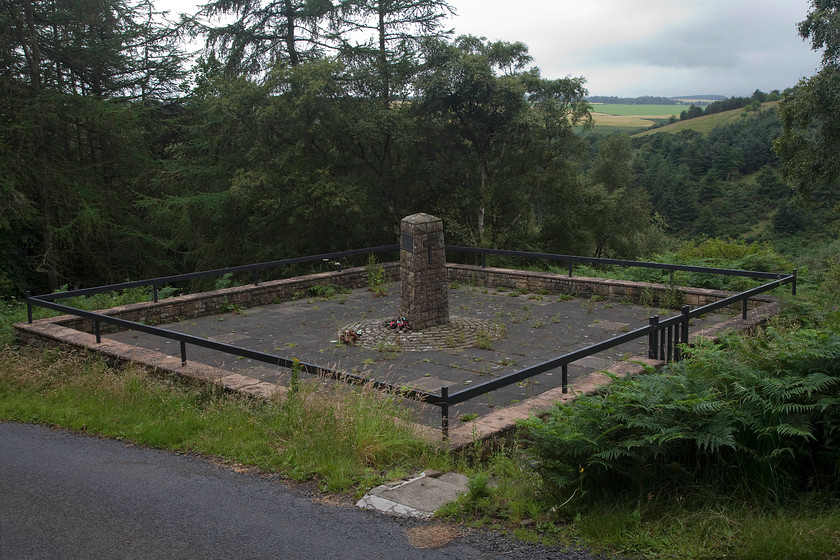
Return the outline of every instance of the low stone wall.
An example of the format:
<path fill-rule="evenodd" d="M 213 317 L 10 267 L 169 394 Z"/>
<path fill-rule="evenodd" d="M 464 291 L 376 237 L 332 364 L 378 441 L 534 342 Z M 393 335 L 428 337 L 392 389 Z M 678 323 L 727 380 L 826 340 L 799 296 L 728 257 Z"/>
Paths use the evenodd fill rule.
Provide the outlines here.
<path fill-rule="evenodd" d="M 684 304 L 696 308 L 730 297 L 735 293 L 726 291 L 621 280 L 576 276 L 571 277 L 557 273 L 516 270 L 454 264 L 448 264 L 449 282 L 493 288 L 501 287 L 527 293 L 569 294 L 578 297 L 586 297 L 599 296 L 606 300 L 627 301 L 637 304 L 666 307 L 665 303 L 676 296 L 681 298 Z M 748 308 L 752 309 L 773 300 L 773 297 L 760 296 L 748 301 Z"/>
<path fill-rule="evenodd" d="M 361 288 L 367 285 L 367 267 L 355 267 L 340 271 L 332 271 L 285 279 L 265 282 L 257 285 L 252 284 L 168 298 L 157 302 L 147 302 L 124 305 L 101 311 L 103 314 L 149 325 L 165 324 L 182 319 L 213 315 L 236 309 L 262 306 L 277 302 L 287 301 L 299 297 L 310 297 L 309 289 L 315 286 L 334 286 L 347 289 Z M 89 332 L 94 328 L 90 320 L 69 316 L 61 319 L 58 324 L 73 329 Z M 399 277 L 399 263 L 384 263 L 385 276 L 388 282 L 396 281 Z M 102 332 L 107 332 L 105 324 Z"/>

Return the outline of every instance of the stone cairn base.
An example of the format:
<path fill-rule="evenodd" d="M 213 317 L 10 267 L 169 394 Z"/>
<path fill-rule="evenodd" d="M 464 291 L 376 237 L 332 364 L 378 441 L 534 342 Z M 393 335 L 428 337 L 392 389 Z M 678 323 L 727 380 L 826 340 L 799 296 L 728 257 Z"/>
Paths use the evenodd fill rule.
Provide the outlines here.
<path fill-rule="evenodd" d="M 414 352 L 464 348 L 482 345 L 501 338 L 503 333 L 498 324 L 488 320 L 453 316 L 448 323 L 429 327 L 421 331 L 405 330 L 401 332 L 389 326 L 387 320 L 369 320 L 357 322 L 346 325 L 339 330 L 339 338 L 342 342 L 368 349 L 397 352 L 402 351 Z"/>

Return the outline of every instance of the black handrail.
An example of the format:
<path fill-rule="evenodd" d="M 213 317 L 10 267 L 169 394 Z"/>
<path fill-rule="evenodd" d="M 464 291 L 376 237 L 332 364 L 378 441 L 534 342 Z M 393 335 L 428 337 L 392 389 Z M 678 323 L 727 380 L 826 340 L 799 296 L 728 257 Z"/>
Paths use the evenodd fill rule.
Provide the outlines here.
<path fill-rule="evenodd" d="M 585 263 L 601 265 L 612 265 L 624 267 L 634 267 L 649 268 L 673 271 L 682 271 L 744 277 L 768 279 L 778 279 L 788 275 L 783 273 L 775 273 L 756 271 L 749 271 L 734 269 L 725 269 L 687 265 L 683 265 L 591 257 L 517 251 L 485 248 L 454 246 L 447 245 L 445 250 L 458 252 L 479 254 L 483 256 L 490 255 L 559 261 L 571 263 Z M 482 261 L 482 266 L 486 269 L 486 260 Z"/>
<path fill-rule="evenodd" d="M 153 279 L 37 296 L 27 295 L 28 322 L 33 323 L 31 306 L 34 305 L 92 320 L 97 343 L 101 343 L 100 322 L 174 340 L 180 343 L 182 364 L 186 364 L 186 343 L 290 369 L 297 368 L 309 374 L 321 375 L 353 384 L 368 384 L 375 388 L 392 392 L 441 407 L 441 427 L 444 438 L 448 438 L 449 420 L 449 407 L 484 394 L 558 368 L 562 368 L 562 393 L 568 391 L 568 364 L 645 336 L 649 337 L 649 357 L 666 361 L 680 361 L 680 345 L 688 342 L 688 327 L 690 319 L 742 302 L 742 315 L 746 318 L 748 300 L 756 295 L 790 283 L 795 296 L 797 274 L 795 270 L 790 274 L 723 269 L 562 255 L 451 246 L 447 250 L 540 259 L 565 260 L 572 262 L 584 262 L 688 271 L 769 279 L 773 281 L 692 310 L 687 306 L 683 306 L 681 313 L 660 321 L 658 315 L 651 318 L 648 325 L 510 374 L 455 393 L 449 393 L 450 387 L 442 387 L 439 394 L 415 389 L 285 357 L 270 354 L 138 323 L 99 313 L 82 310 L 51 302 L 56 299 L 87 295 L 141 286 L 156 285 L 216 275 L 252 271 L 301 263 L 397 250 L 398 244 L 336 253 L 331 253 Z"/>
<path fill-rule="evenodd" d="M 381 253 L 398 250 L 399 246 L 395 244 L 369 248 L 321 254 L 239 266 L 197 272 L 108 285 L 39 295 L 37 297 L 43 301 L 51 301 L 80 296 L 84 296 L 145 286 L 157 286 L 215 276 L 220 276 L 245 272 L 257 273 L 262 270 L 312 262 L 319 262 L 367 254 Z"/>

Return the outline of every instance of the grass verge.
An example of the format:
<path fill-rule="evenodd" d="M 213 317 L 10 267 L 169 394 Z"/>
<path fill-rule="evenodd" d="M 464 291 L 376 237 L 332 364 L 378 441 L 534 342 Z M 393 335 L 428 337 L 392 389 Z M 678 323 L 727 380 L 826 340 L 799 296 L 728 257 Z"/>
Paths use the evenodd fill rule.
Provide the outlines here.
<path fill-rule="evenodd" d="M 426 465 L 443 468 L 444 455 L 414 434 L 403 419 L 407 413 L 393 400 L 369 388 L 321 388 L 317 382 L 303 383 L 289 399 L 264 401 L 226 392 L 215 386 L 152 375 L 135 365 L 118 370 L 97 359 L 50 349 L 39 355 L 4 347 L 5 362 L 0 366 L 0 420 L 42 424 L 134 442 L 140 445 L 224 457 L 227 461 L 274 471 L 296 480 L 317 479 L 323 491 L 351 491 L 357 487 L 369 487 L 385 479 L 402 476 Z"/>

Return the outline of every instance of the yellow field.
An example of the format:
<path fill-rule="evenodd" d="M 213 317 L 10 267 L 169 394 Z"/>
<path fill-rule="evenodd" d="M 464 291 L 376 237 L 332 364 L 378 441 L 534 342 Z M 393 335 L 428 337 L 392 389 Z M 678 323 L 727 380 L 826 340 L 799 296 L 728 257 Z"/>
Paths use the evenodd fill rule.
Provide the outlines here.
<path fill-rule="evenodd" d="M 627 127 L 642 127 L 646 128 L 651 126 L 656 122 L 648 119 L 662 119 L 661 115 L 620 116 L 601 113 L 593 112 L 592 116 L 596 126 Z"/>

